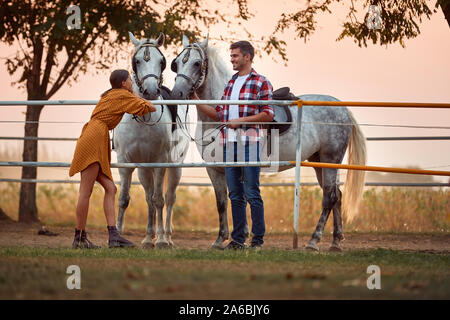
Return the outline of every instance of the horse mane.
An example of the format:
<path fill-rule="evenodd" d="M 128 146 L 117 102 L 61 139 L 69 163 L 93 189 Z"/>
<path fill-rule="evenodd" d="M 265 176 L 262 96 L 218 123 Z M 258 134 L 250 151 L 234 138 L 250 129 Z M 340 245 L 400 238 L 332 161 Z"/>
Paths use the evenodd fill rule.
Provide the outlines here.
<path fill-rule="evenodd" d="M 207 48 L 207 54 L 209 62 L 208 63 L 208 78 L 210 78 L 210 81 L 206 81 L 211 84 L 223 83 L 223 87 L 219 90 L 223 91 L 227 82 L 230 80 L 232 75 L 227 66 L 224 60 L 220 55 L 218 51 L 215 47 L 209 46 Z M 218 96 L 217 99 L 221 99 Z M 214 80 L 211 79 L 214 78 Z"/>

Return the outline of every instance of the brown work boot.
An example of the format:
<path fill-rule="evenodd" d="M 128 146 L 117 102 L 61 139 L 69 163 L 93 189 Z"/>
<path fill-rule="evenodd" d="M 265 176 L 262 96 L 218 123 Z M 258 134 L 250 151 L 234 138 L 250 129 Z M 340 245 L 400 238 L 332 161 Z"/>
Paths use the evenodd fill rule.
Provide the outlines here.
<path fill-rule="evenodd" d="M 87 239 L 87 235 L 85 231 L 86 230 L 81 230 L 75 229 L 74 242 L 73 240 L 72 248 L 77 249 L 96 249 L 101 247 L 95 245 L 90 241 Z"/>
<path fill-rule="evenodd" d="M 73 242 L 72 244 L 72 248 L 76 249 L 80 248 L 81 238 L 81 230 L 75 229 L 75 233 Z"/>
<path fill-rule="evenodd" d="M 85 230 L 81 230 L 81 243 L 83 244 L 84 248 L 89 249 L 97 249 L 101 247 L 99 246 L 97 246 L 92 243 L 88 238 L 87 240 L 87 234 Z"/>
<path fill-rule="evenodd" d="M 109 237 L 109 241 L 108 242 L 109 248 L 129 247 L 135 247 L 135 244 L 125 239 L 120 236 L 116 226 L 108 226 Z"/>

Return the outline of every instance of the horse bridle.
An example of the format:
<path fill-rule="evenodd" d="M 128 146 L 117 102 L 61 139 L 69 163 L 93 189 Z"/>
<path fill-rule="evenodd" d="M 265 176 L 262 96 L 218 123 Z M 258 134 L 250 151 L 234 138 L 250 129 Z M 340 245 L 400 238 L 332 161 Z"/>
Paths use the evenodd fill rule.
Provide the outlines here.
<path fill-rule="evenodd" d="M 157 79 L 158 83 L 158 87 L 161 88 L 163 80 L 162 74 L 166 66 L 166 60 L 164 56 L 158 47 L 158 45 L 150 43 L 151 42 L 146 42 L 139 47 L 135 52 L 132 58 L 132 67 L 134 74 L 135 82 L 138 87 L 141 94 L 144 94 L 143 82 L 150 77 Z M 160 75 L 158 76 L 154 74 L 148 74 L 141 79 L 140 80 L 137 71 L 136 58 L 136 54 L 145 46 L 144 57 L 144 61 L 147 62 L 150 60 L 150 56 L 149 47 L 153 47 L 156 48 L 163 58 L 162 62 L 161 71 Z M 158 120 L 151 124 L 146 121 L 144 116 L 142 116 L 142 120 L 139 116 L 133 115 L 133 119 L 137 122 L 145 125 L 152 126 L 156 124 L 161 120 L 164 110 L 164 108 L 162 108 L 160 116 Z"/>
<path fill-rule="evenodd" d="M 193 42 L 193 44 L 186 46 L 182 52 L 172 61 L 171 66 L 171 70 L 177 73 L 176 77 L 180 77 L 186 79 L 191 85 L 189 95 L 200 88 L 204 83 L 207 77 L 208 71 L 208 57 L 206 53 L 199 44 Z M 201 74 L 198 80 L 196 82 L 193 78 L 181 73 L 177 72 L 177 67 L 176 60 L 187 50 L 186 54 L 183 56 L 182 63 L 185 64 L 189 60 L 191 50 L 197 50 L 199 53 L 202 60 L 201 67 Z M 196 139 L 191 136 L 188 129 L 186 125 L 184 125 L 181 119 L 177 114 L 177 121 L 179 125 L 183 130 L 181 130 L 186 137 L 190 138 L 191 141 L 204 148 L 214 142 L 219 134 L 222 128 L 226 125 L 222 124 L 215 128 L 217 131 L 216 135 L 211 137 L 211 141 L 204 143 L 198 143 L 204 140 L 205 136 L 200 139 Z M 189 105 L 187 105 L 187 109 L 185 123 L 187 122 L 187 116 L 189 108 Z M 214 133 L 212 132 L 206 135 L 210 136 Z"/>
<path fill-rule="evenodd" d="M 164 56 L 156 44 L 153 44 L 148 42 L 144 44 L 143 44 L 137 49 L 132 58 L 132 68 L 134 73 L 135 81 L 138 87 L 141 94 L 144 94 L 143 83 L 147 78 L 152 77 L 156 79 L 157 79 L 159 89 L 162 85 L 163 79 L 162 73 L 163 75 L 163 72 L 166 67 L 166 60 Z M 144 47 L 145 47 L 144 56 L 144 61 L 148 62 L 150 60 L 150 56 L 149 47 L 153 47 L 157 49 L 160 54 L 162 55 L 163 59 L 160 75 L 150 74 L 145 75 L 142 79 L 139 79 L 139 77 L 137 72 L 136 59 L 136 54 Z"/>
<path fill-rule="evenodd" d="M 188 50 L 184 56 L 182 62 L 185 64 L 188 60 L 190 56 L 190 51 L 193 49 L 199 52 L 202 60 L 201 69 L 201 75 L 197 81 L 195 81 L 190 77 L 178 72 L 176 77 L 181 77 L 187 80 L 192 86 L 190 91 L 191 93 L 201 87 L 205 81 L 208 70 L 208 58 L 204 51 L 198 44 L 195 43 L 188 46 L 171 62 L 171 71 L 177 72 L 177 67 L 175 62 L 178 57 L 181 56 L 186 49 Z M 135 75 L 136 83 L 139 87 L 140 92 L 143 93 L 142 82 L 149 77 L 155 77 L 158 81 L 159 88 L 162 84 L 162 72 L 166 67 L 164 55 L 160 52 L 164 60 L 160 78 L 153 74 L 146 75 L 140 82 L 136 70 L 135 56 L 140 49 L 145 46 L 144 60 L 149 62 L 150 58 L 148 47 L 152 46 L 160 50 L 156 45 L 149 43 L 143 45 L 137 50 L 133 56 L 132 64 L 134 73 Z M 178 114 L 176 119 L 180 127 L 184 129 L 182 132 L 186 135 L 185 130 L 187 133 L 190 140 L 198 144 L 197 140 L 190 136 L 189 131 L 182 121 Z M 152 125 L 158 124 L 162 116 L 162 112 L 160 118 L 154 123 L 150 124 L 143 120 L 136 116 L 133 117 L 134 120 L 142 124 L 153 126 Z M 212 137 L 211 141 L 200 145 L 204 147 L 214 142 L 216 137 Z M 218 135 L 224 125 L 220 125 L 218 128 Z M 186 117 L 185 122 L 187 122 L 187 117 L 189 106 L 187 106 Z M 205 140 L 203 136 L 201 140 Z"/>
<path fill-rule="evenodd" d="M 176 78 L 179 77 L 183 78 L 188 81 L 191 85 L 190 93 L 192 93 L 203 85 L 206 79 L 208 71 L 208 58 L 205 52 L 199 44 L 195 43 L 185 47 L 183 51 L 172 61 L 171 66 L 171 70 L 177 73 Z M 182 60 L 183 64 L 187 63 L 188 59 L 189 59 L 191 50 L 197 50 L 199 53 L 202 61 L 201 66 L 201 74 L 198 80 L 196 81 L 191 77 L 187 75 L 177 72 L 177 68 L 176 61 L 187 49 L 187 51 Z"/>

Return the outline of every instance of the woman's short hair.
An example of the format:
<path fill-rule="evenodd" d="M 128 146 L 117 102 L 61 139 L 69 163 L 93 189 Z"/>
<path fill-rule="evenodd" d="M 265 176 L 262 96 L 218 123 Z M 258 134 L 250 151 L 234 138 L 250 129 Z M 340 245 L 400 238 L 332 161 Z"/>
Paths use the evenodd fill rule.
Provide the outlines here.
<path fill-rule="evenodd" d="M 121 69 L 117 69 L 112 72 L 109 79 L 112 87 L 114 89 L 121 88 L 122 84 L 122 82 L 127 80 L 129 76 L 129 72 L 127 70 Z"/>
<path fill-rule="evenodd" d="M 254 48 L 249 41 L 239 41 L 230 45 L 230 49 L 234 49 L 239 48 L 241 52 L 243 55 L 244 57 L 246 54 L 250 54 L 250 60 L 253 61 L 254 53 Z"/>

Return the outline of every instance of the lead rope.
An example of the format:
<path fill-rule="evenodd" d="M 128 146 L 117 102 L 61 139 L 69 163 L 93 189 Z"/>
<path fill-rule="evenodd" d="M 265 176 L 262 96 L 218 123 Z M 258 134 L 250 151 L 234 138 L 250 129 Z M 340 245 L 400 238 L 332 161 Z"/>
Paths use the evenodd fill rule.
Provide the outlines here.
<path fill-rule="evenodd" d="M 142 118 L 136 115 L 133 115 L 132 117 L 136 122 L 149 126 L 153 126 L 159 123 L 160 122 L 164 112 L 164 107 L 165 106 L 161 105 L 161 112 L 160 116 L 156 122 L 150 123 L 146 122 L 144 117 L 145 115 L 142 116 L 143 119 L 140 119 Z M 150 114 L 150 118 L 151 120 L 151 116 Z"/>
<path fill-rule="evenodd" d="M 208 136 L 212 135 L 214 132 L 209 133 L 206 135 L 202 135 L 201 139 L 196 139 L 191 136 L 188 129 L 186 124 L 187 122 L 187 117 L 189 106 L 188 104 L 187 107 L 187 111 L 185 117 L 185 121 L 183 125 L 183 122 L 177 113 L 176 119 L 178 124 L 182 130 L 183 134 L 198 146 L 205 147 L 209 145 L 214 142 L 220 132 L 225 125 L 225 124 L 220 125 L 215 128 L 213 129 L 219 131 L 213 136 L 209 142 L 205 143 L 198 143 L 198 141 L 202 141 Z"/>

